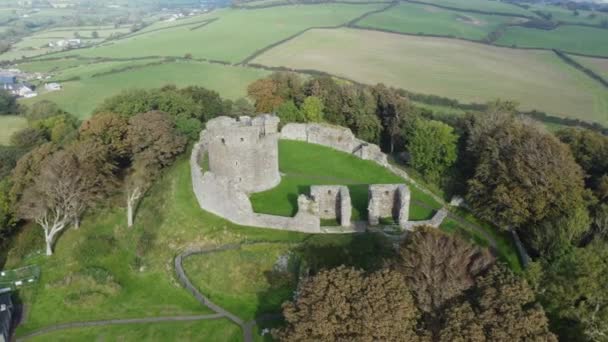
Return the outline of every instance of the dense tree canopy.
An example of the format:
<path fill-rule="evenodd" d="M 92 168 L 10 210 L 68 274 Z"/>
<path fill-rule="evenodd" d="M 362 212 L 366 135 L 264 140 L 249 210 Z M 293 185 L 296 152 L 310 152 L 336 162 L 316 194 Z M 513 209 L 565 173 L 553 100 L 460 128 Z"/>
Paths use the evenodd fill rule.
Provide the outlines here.
<path fill-rule="evenodd" d="M 559 238 L 559 245 L 566 245 L 577 240 L 588 227 L 583 173 L 567 147 L 551 134 L 532 124 L 524 122 L 508 112 L 499 110 L 472 117 L 468 129 L 468 158 L 474 162 L 474 174 L 468 182 L 467 200 L 478 215 L 499 225 L 503 228 L 516 227 L 530 246 L 540 252 L 552 250 L 555 238 Z"/>
<path fill-rule="evenodd" d="M 396 272 L 384 270 L 369 274 L 362 271 L 344 267 L 322 271 L 306 281 L 300 286 L 296 300 L 283 305 L 283 312 L 288 325 L 274 333 L 280 341 L 416 341 L 420 338 L 416 334 L 415 326 L 419 315 L 411 295 L 401 276 Z"/>
<path fill-rule="evenodd" d="M 407 148 L 410 154 L 410 165 L 423 174 L 427 179 L 436 180 L 456 161 L 457 155 L 457 137 L 450 126 L 438 121 L 418 119 L 414 122 L 412 133 L 408 138 Z"/>
<path fill-rule="evenodd" d="M 435 330 L 436 323 L 442 314 L 442 308 L 450 301 L 462 295 L 464 291 L 472 287 L 475 283 L 475 279 L 489 268 L 494 262 L 494 257 L 487 251 L 474 246 L 458 237 L 445 234 L 432 227 L 418 227 L 403 244 L 399 251 L 399 256 L 395 262 L 395 267 L 405 278 L 414 295 L 418 307 L 426 316 L 427 323 L 431 330 Z"/>
<path fill-rule="evenodd" d="M 16 99 L 16 97 L 11 94 L 7 91 L 3 89 L 0 89 L 0 115 L 14 114 L 18 112 L 18 107 L 19 109 Z"/>
<path fill-rule="evenodd" d="M 456 341 L 486 342 L 539 341 L 557 341 L 555 335 L 550 332 L 547 318 L 541 306 L 535 303 L 534 293 L 525 281 L 518 278 L 509 271 L 500 267 L 495 267 L 486 275 L 477 279 L 477 285 L 471 291 L 470 299 L 457 303 L 446 309 L 445 316 L 439 335 L 439 340 L 447 342 Z"/>
<path fill-rule="evenodd" d="M 531 267 L 529 272 L 542 304 L 553 319 L 553 327 L 563 340 L 608 341 L 608 244 L 598 241 L 583 248 L 577 248 L 555 260 L 550 262 L 541 261 Z M 580 339 L 583 334 L 585 339 Z"/>

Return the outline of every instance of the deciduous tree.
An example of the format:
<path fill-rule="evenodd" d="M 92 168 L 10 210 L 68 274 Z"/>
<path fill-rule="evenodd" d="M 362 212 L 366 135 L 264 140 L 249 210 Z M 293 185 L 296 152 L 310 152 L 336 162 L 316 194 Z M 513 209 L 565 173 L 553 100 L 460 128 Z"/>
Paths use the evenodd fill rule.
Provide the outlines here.
<path fill-rule="evenodd" d="M 414 123 L 412 132 L 408 139 L 407 148 L 411 155 L 411 165 L 428 179 L 436 181 L 456 160 L 457 156 L 457 141 L 458 137 L 453 133 L 453 128 L 439 121 L 418 119 Z"/>
<path fill-rule="evenodd" d="M 322 101 L 317 97 L 313 96 L 309 96 L 303 102 L 301 107 L 301 111 L 307 122 L 323 122 L 323 117 L 324 105 Z"/>
<path fill-rule="evenodd" d="M 274 112 L 284 100 L 280 96 L 278 87 L 276 82 L 269 78 L 264 78 L 251 83 L 248 87 L 248 95 L 255 103 L 256 111 L 260 113 L 267 113 Z"/>
<path fill-rule="evenodd" d="M 362 271 L 343 267 L 319 272 L 316 276 L 304 281 L 299 288 L 297 297 L 294 302 L 289 302 L 283 305 L 283 313 L 287 322 L 286 327 L 274 332 L 275 336 L 281 341 L 417 341 L 416 324 L 419 315 L 408 289 L 401 276 L 394 271 L 384 270 L 367 275 Z"/>

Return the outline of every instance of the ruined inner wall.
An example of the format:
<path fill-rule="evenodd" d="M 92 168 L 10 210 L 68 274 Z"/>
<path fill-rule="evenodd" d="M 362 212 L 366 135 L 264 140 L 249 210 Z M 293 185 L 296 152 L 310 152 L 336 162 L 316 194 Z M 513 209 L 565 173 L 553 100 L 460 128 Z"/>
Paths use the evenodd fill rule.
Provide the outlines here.
<path fill-rule="evenodd" d="M 279 119 L 269 115 L 264 115 L 255 118 L 243 117 L 238 120 L 226 117 L 219 117 L 209 121 L 203 138 L 208 150 L 210 171 L 225 178 L 229 179 L 241 190 L 248 193 L 264 191 L 277 186 L 280 182 L 280 175 L 278 165 L 278 127 Z"/>
<path fill-rule="evenodd" d="M 336 186 L 331 185 L 327 186 L 311 186 L 310 193 L 317 205 L 320 219 L 339 219 L 341 227 L 347 227 L 351 225 L 352 207 L 349 190 L 346 186 Z"/>
<path fill-rule="evenodd" d="M 350 129 L 342 127 L 315 123 L 302 124 L 296 123 L 289 123 L 282 128 L 281 133 L 281 138 L 285 139 L 303 141 L 333 148 L 337 150 L 351 154 L 365 160 L 371 160 L 383 166 L 389 166 L 386 156 L 377 145 L 371 144 L 356 138 Z"/>
<path fill-rule="evenodd" d="M 375 184 L 369 186 L 368 218 L 370 225 L 378 225 L 381 218 L 393 218 L 400 226 L 404 226 L 408 222 L 409 218 L 410 192 L 407 186 L 403 184 Z"/>

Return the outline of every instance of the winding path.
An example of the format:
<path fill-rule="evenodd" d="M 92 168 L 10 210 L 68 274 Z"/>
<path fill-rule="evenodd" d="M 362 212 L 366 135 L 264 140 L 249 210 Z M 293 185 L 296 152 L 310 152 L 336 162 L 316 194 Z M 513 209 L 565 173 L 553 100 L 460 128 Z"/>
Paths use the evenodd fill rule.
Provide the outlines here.
<path fill-rule="evenodd" d="M 231 244 L 218 247 L 198 248 L 189 249 L 181 253 L 175 258 L 174 263 L 176 274 L 180 283 L 204 306 L 215 312 L 220 317 L 229 319 L 243 329 L 243 342 L 253 342 L 253 328 L 260 322 L 281 319 L 281 314 L 265 314 L 253 320 L 246 322 L 232 313 L 212 302 L 209 298 L 204 295 L 195 287 L 187 276 L 183 266 L 183 260 L 193 255 L 203 254 L 207 254 L 224 251 L 240 249 L 243 244 Z"/>

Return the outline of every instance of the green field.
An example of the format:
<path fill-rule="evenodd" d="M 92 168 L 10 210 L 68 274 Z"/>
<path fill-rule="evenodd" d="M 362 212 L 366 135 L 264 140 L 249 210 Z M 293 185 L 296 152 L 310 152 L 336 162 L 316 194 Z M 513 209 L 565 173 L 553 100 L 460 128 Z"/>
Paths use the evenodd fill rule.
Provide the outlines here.
<path fill-rule="evenodd" d="M 529 11 L 539 11 L 543 13 L 551 15 L 551 20 L 556 22 L 573 23 L 578 23 L 596 25 L 601 24 L 603 20 L 608 19 L 608 14 L 601 12 L 595 12 L 580 10 L 578 10 L 578 15 L 575 15 L 573 11 L 560 6 L 554 6 L 546 4 L 541 5 L 539 4 L 526 4 L 530 6 Z"/>
<path fill-rule="evenodd" d="M 237 342 L 242 341 L 242 333 L 239 327 L 228 320 L 217 320 L 173 323 L 174 322 L 164 322 L 149 324 L 118 325 L 103 327 L 75 328 L 51 333 L 31 338 L 27 341 L 39 342 L 50 341 L 72 342 L 83 341 L 200 341 L 214 341 Z"/>
<path fill-rule="evenodd" d="M 575 56 L 571 55 L 570 57 L 577 61 L 577 62 L 593 71 L 604 78 L 608 82 L 608 58 L 602 59 L 604 58 L 592 58 L 579 56 Z"/>
<path fill-rule="evenodd" d="M 245 246 L 240 249 L 201 255 L 196 255 L 184 260 L 184 268 L 197 288 L 213 301 L 246 321 L 252 320 L 263 313 L 273 313 L 280 312 L 281 304 L 292 297 L 297 284 L 297 273 L 293 274 L 289 269 L 277 270 L 275 274 L 271 273 L 281 257 L 289 258 L 290 252 L 290 246 L 286 244 L 264 244 Z M 222 265 L 223 272 L 218 270 L 218 265 Z"/>
<path fill-rule="evenodd" d="M 501 26 L 507 24 L 525 21 L 525 19 L 502 16 L 478 14 L 448 10 L 428 5 L 423 5 L 408 3 L 402 3 L 386 11 L 371 15 L 356 23 L 357 26 L 413 34 L 424 34 L 450 36 L 474 40 L 481 40 Z"/>
<path fill-rule="evenodd" d="M 170 83 L 179 86 L 199 85 L 219 92 L 224 98 L 233 99 L 245 96 L 247 85 L 257 79 L 266 76 L 268 72 L 255 69 L 198 62 L 174 62 L 140 68 L 93 78 L 87 76 L 95 72 L 99 72 L 121 66 L 129 65 L 129 62 L 93 64 L 72 69 L 67 69 L 56 77 L 83 75 L 80 80 L 62 83 L 64 87 L 61 91 L 43 94 L 35 98 L 24 100 L 23 104 L 31 104 L 41 100 L 46 99 L 56 102 L 61 108 L 81 118 L 85 118 L 89 116 L 94 108 L 100 104 L 104 99 L 129 88 L 149 88 L 160 87 Z M 133 64 L 145 64 L 151 61 L 138 61 Z"/>
<path fill-rule="evenodd" d="M 111 44 L 91 49 L 76 50 L 80 56 L 97 57 L 126 58 L 145 56 L 183 56 L 188 53 L 198 58 L 205 58 L 233 62 L 239 62 L 258 50 L 310 27 L 321 26 L 334 26 L 343 24 L 367 12 L 380 7 L 380 5 L 323 4 L 319 5 L 289 6 L 255 10 L 220 10 L 211 14 L 219 19 L 201 29 L 190 30 L 198 24 L 182 27 L 175 27 L 147 33 L 116 41 Z"/>
<path fill-rule="evenodd" d="M 90 45 L 101 42 L 108 38 L 114 34 L 123 34 L 128 32 L 128 28 L 120 28 L 116 29 L 105 26 L 100 26 L 99 28 L 85 27 L 81 28 L 75 27 L 71 27 L 60 29 L 54 29 L 38 32 L 30 36 L 24 38 L 12 46 L 11 50 L 3 54 L 0 54 L 0 60 L 11 60 L 23 58 L 23 56 L 28 57 L 43 55 L 47 53 L 61 51 L 61 48 L 50 48 L 48 44 L 59 40 L 75 38 L 75 33 L 79 34 L 83 44 Z M 93 31 L 98 32 L 98 38 L 92 38 Z"/>
<path fill-rule="evenodd" d="M 0 145 L 8 145 L 10 142 L 10 138 L 13 133 L 23 128 L 27 127 L 27 120 L 22 117 L 10 115 L 0 115 Z"/>
<path fill-rule="evenodd" d="M 496 13 L 505 13 L 526 16 L 533 16 L 533 14 L 523 8 L 503 2 L 494 0 L 465 0 L 467 1 L 459 0 L 419 0 L 422 2 L 443 6 L 467 10 L 475 10 Z"/>
<path fill-rule="evenodd" d="M 486 102 L 499 98 L 516 100 L 524 110 L 538 109 L 557 116 L 570 117 L 608 124 L 608 92 L 601 84 L 563 62 L 552 52 L 511 49 L 449 39 L 406 36 L 388 33 L 348 29 L 312 30 L 257 57 L 253 62 L 271 66 L 284 66 L 292 68 L 320 70 L 367 84 L 383 83 L 415 92 L 445 96 L 465 102 Z"/>
<path fill-rule="evenodd" d="M 564 25 L 551 30 L 533 29 L 521 27 L 509 27 L 505 32 L 495 43 L 496 45 L 536 48 L 557 49 L 573 53 L 577 53 L 598 56 L 608 56 L 608 30 L 606 29 L 569 25 Z"/>
<path fill-rule="evenodd" d="M 255 212 L 286 216 L 292 216 L 296 214 L 297 208 L 297 195 L 302 194 L 310 194 L 310 185 L 332 185 L 339 184 L 348 185 L 353 206 L 352 220 L 365 220 L 367 215 L 368 195 L 368 184 L 388 184 L 403 183 L 404 180 L 382 167 L 370 161 L 365 161 L 348 154 L 325 147 L 296 141 L 281 140 L 279 144 L 279 169 L 283 174 L 281 182 L 277 187 L 264 192 L 253 194 L 251 198 Z M 433 214 L 433 210 L 427 210 L 412 202 L 410 216 L 412 220 L 420 220 L 429 219 Z M 435 209 L 440 209 L 440 205 L 412 187 L 412 196 L 413 200 L 423 201 Z"/>

